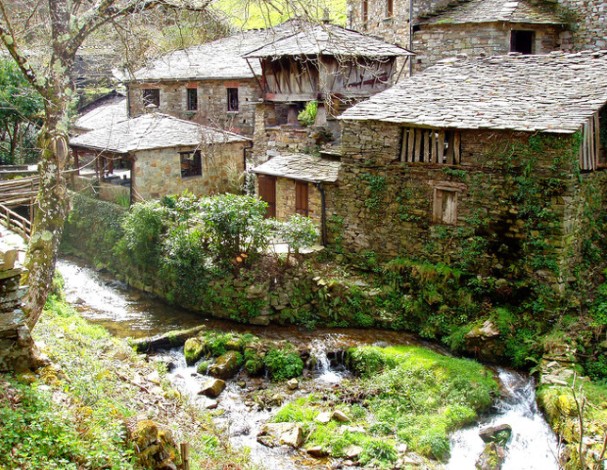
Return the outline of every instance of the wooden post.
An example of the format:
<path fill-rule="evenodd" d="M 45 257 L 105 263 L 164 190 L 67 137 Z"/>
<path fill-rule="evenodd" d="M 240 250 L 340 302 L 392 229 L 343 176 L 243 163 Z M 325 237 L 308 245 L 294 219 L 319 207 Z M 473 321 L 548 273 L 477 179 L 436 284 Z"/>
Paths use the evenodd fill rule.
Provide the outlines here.
<path fill-rule="evenodd" d="M 189 448 L 189 443 L 181 443 L 180 446 L 181 455 L 182 463 L 182 467 L 181 465 L 182 470 L 190 470 Z"/>

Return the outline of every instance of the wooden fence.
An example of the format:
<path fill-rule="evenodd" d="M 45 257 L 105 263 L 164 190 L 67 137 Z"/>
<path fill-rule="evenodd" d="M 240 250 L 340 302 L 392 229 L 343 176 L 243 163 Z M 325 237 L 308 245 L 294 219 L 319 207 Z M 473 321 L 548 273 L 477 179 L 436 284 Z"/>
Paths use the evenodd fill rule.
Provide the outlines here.
<path fill-rule="evenodd" d="M 34 200 L 38 192 L 39 186 L 39 177 L 35 177 L 23 178 L 0 181 L 0 204 L 9 207 L 13 207 L 23 205 L 30 205 Z"/>
<path fill-rule="evenodd" d="M 10 230 L 22 236 L 24 240 L 28 241 L 31 235 L 31 222 L 2 204 L 0 204 L 0 222 Z"/>

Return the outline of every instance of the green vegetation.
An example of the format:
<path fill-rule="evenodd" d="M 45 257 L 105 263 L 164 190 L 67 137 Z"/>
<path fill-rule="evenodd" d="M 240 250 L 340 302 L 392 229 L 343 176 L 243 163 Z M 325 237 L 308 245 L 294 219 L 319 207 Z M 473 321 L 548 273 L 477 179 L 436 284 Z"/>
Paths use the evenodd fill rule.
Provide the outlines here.
<path fill-rule="evenodd" d="M 126 342 L 112 338 L 106 330 L 86 323 L 72 308 L 51 296 L 44 314 L 34 332 L 37 340 L 53 363 L 34 374 L 28 373 L 17 376 L 1 376 L 0 381 L 0 468 L 55 469 L 120 469 L 141 468 L 137 462 L 135 448 L 128 442 L 126 423 L 133 419 L 143 417 L 165 423 L 171 423 L 173 435 L 179 440 L 191 443 L 193 468 L 215 468 L 227 463 L 242 461 L 242 457 L 232 453 L 213 426 L 208 416 L 180 401 L 179 394 L 169 388 L 164 380 L 162 389 L 145 378 L 155 371 L 142 357 L 136 356 Z"/>
<path fill-rule="evenodd" d="M 298 121 L 304 126 L 308 127 L 313 125 L 316 119 L 318 107 L 318 101 L 311 101 L 306 104 L 304 109 L 298 114 Z"/>
<path fill-rule="evenodd" d="M 300 422 L 308 436 L 306 447 L 319 446 L 332 457 L 344 457 L 351 445 L 362 447 L 359 463 L 391 469 L 397 458 L 397 445 L 405 442 L 409 449 L 431 459 L 443 461 L 449 457 L 449 433 L 475 421 L 480 413 L 487 410 L 497 392 L 497 383 L 490 372 L 479 364 L 469 360 L 450 358 L 424 348 L 409 346 L 395 346 L 386 348 L 372 347 L 353 348 L 348 351 L 347 360 L 350 367 L 361 375 L 360 381 L 349 381 L 341 384 L 329 399 L 315 394 L 300 398 L 282 407 L 275 416 L 274 422 Z M 334 409 L 340 410 L 349 418 L 349 422 L 318 420 L 320 413 Z"/>
<path fill-rule="evenodd" d="M 303 372 L 304 364 L 299 355 L 293 348 L 279 348 L 270 349 L 266 354 L 264 358 L 264 363 L 272 380 L 279 381 L 286 380 L 300 376 Z"/>

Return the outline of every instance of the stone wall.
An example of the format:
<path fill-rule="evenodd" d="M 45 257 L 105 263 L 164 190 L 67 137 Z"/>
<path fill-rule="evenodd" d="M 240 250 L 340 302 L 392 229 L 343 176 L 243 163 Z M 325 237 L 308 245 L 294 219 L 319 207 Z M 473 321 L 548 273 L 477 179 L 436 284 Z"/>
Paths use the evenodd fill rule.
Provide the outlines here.
<path fill-rule="evenodd" d="M 254 128 L 255 105 L 261 96 L 258 84 L 255 79 L 244 79 L 239 81 L 209 80 L 190 82 L 177 81 L 173 82 L 141 83 L 130 82 L 128 92 L 129 116 L 134 117 L 144 113 L 143 98 L 143 89 L 160 88 L 160 104 L 158 111 L 181 119 L 190 120 L 208 126 L 224 129 L 247 136 L 252 136 Z M 227 88 L 238 88 L 239 111 L 235 112 L 227 110 Z M 198 111 L 187 111 L 187 88 L 198 88 Z"/>
<path fill-rule="evenodd" d="M 572 46 L 573 50 L 596 49 L 603 49 L 607 48 L 607 3 L 603 0 L 558 0 L 558 3 L 569 10 L 569 15 L 573 25 L 571 36 Z"/>
<path fill-rule="evenodd" d="M 33 350 L 33 342 L 28 328 L 25 323 L 25 316 L 21 308 L 21 300 L 26 291 L 26 287 L 20 287 L 20 278 L 23 272 L 23 268 L 19 263 L 17 257 L 17 250 L 8 246 L 0 240 L 0 372 L 11 371 L 21 371 L 29 369 L 37 363 Z"/>
<path fill-rule="evenodd" d="M 570 266 L 579 257 L 580 245 L 573 245 L 575 234 L 583 233 L 584 228 L 573 207 L 584 207 L 587 195 L 576 177 L 577 144 L 573 137 L 534 136 L 531 144 L 529 134 L 500 131 L 461 131 L 461 165 L 450 166 L 437 164 L 399 162 L 401 129 L 398 125 L 378 122 L 345 122 L 342 138 L 342 165 L 339 177 L 339 186 L 332 190 L 328 202 L 329 219 L 333 221 L 331 243 L 343 245 L 348 251 L 372 251 L 387 257 L 402 255 L 445 262 L 471 263 L 481 272 L 503 268 L 513 262 L 541 256 L 534 269 L 541 271 L 544 264 Z M 437 193 L 455 200 L 455 224 L 433 223 Z M 596 172 L 583 178 L 605 180 L 605 172 Z M 568 273 L 556 273 L 559 280 Z"/>
<path fill-rule="evenodd" d="M 510 50 L 510 33 L 513 25 L 505 23 L 489 23 L 485 24 L 464 25 L 456 24 L 446 25 L 442 24 L 430 25 L 422 25 L 420 30 L 414 34 L 414 44 L 413 48 L 416 53 L 414 60 L 416 71 L 420 71 L 436 63 L 440 60 L 462 54 L 472 57 L 508 54 Z M 534 53 L 543 54 L 556 50 L 561 47 L 560 29 L 549 25 L 517 25 L 517 29 L 531 30 L 535 31 Z"/>
<path fill-rule="evenodd" d="M 296 213 L 296 181 L 292 179 L 278 177 L 276 183 L 276 218 L 279 220 L 285 220 Z M 321 222 L 321 198 L 320 193 L 314 184 L 308 182 L 308 216 L 318 224 Z"/>
<path fill-rule="evenodd" d="M 233 190 L 244 169 L 244 152 L 249 143 L 241 142 L 207 145 L 201 150 L 202 156 L 202 176 L 181 177 L 180 152 L 195 150 L 191 148 L 176 148 L 141 151 L 135 154 L 133 187 L 135 199 L 152 199 L 171 194 L 180 194 L 187 190 L 197 195 L 209 195 Z"/>

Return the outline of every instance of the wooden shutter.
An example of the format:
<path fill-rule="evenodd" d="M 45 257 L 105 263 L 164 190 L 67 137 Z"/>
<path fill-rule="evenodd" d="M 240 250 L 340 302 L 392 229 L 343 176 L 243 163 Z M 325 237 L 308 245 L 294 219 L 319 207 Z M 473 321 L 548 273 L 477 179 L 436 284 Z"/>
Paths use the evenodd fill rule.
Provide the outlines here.
<path fill-rule="evenodd" d="M 266 217 L 276 217 L 276 177 L 272 176 L 264 175 L 258 175 L 258 185 L 259 197 L 269 205 L 267 210 Z"/>
<path fill-rule="evenodd" d="M 306 182 L 296 181 L 296 213 L 304 216 L 308 216 L 308 183 Z"/>

